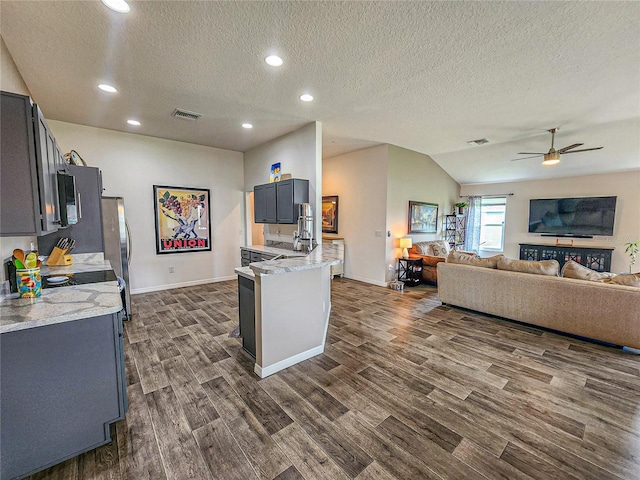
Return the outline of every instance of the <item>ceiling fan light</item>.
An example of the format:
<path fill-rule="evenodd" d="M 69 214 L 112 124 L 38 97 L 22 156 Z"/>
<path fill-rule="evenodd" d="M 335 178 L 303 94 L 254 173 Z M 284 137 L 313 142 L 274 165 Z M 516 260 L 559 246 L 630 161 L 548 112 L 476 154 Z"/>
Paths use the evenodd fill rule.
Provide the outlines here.
<path fill-rule="evenodd" d="M 556 151 L 552 152 L 551 152 L 544 155 L 544 159 L 542 163 L 542 165 L 547 166 L 554 166 L 560 163 L 560 154 Z"/>

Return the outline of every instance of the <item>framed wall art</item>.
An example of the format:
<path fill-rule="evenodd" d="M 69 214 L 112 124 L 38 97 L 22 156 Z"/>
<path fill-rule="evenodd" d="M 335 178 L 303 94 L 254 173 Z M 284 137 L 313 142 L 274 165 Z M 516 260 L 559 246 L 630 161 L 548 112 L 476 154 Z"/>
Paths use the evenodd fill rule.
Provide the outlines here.
<path fill-rule="evenodd" d="M 409 218 L 408 233 L 436 233 L 437 231 L 438 205 L 436 204 L 413 201 L 409 201 Z"/>
<path fill-rule="evenodd" d="M 210 214 L 210 190 L 208 189 L 154 185 L 155 224 L 156 238 L 156 254 L 179 253 L 201 251 L 211 251 Z"/>
<path fill-rule="evenodd" d="M 338 196 L 322 196 L 322 233 L 331 233 L 338 234 Z"/>

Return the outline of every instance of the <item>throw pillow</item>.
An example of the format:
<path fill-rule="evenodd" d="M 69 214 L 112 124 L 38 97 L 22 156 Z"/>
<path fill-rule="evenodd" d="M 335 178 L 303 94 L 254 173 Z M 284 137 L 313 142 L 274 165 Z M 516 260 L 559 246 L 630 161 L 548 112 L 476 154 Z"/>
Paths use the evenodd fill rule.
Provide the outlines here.
<path fill-rule="evenodd" d="M 443 257 L 447 257 L 450 251 L 448 242 L 442 241 L 444 240 L 438 240 L 440 241 L 436 241 L 432 242 L 432 251 L 434 256 Z"/>
<path fill-rule="evenodd" d="M 613 276 L 609 278 L 605 279 L 605 283 L 617 285 L 622 285 L 640 288 L 640 273 L 636 273 L 632 274 L 622 274 Z"/>
<path fill-rule="evenodd" d="M 455 251 L 451 251 L 447 258 L 447 262 L 450 263 L 462 264 L 481 267 L 486 268 L 491 268 L 495 269 L 499 260 L 504 255 L 500 254 L 489 258 L 478 258 L 475 254 L 459 252 Z"/>
<path fill-rule="evenodd" d="M 433 255 L 432 250 L 432 242 L 416 242 L 418 243 L 414 244 L 413 249 L 415 249 L 416 253 L 420 255 Z"/>
<path fill-rule="evenodd" d="M 570 259 L 563 267 L 561 273 L 561 277 L 570 278 L 590 281 L 602 283 L 615 276 L 615 274 L 597 272 Z"/>
<path fill-rule="evenodd" d="M 510 259 L 506 257 L 503 257 L 498 260 L 497 268 L 503 270 L 552 276 L 558 276 L 559 270 L 559 263 L 555 260 L 531 261 Z"/>

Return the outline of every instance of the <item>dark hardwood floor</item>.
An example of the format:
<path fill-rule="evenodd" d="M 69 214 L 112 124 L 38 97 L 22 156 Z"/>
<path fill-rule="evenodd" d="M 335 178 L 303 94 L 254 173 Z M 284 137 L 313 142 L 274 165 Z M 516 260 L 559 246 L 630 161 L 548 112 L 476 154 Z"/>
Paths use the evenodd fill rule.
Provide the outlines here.
<path fill-rule="evenodd" d="M 639 479 L 640 472 L 640 356 L 439 304 L 435 287 L 421 286 L 401 292 L 336 278 L 332 283 L 332 312 L 325 353 L 260 381 L 253 373 L 252 362 L 241 352 L 239 340 L 227 336 L 238 323 L 236 281 L 133 296 L 134 318 L 124 326 L 129 407 L 126 420 L 116 424 L 114 442 L 36 475 L 31 478 L 80 479 L 363 479 Z"/>

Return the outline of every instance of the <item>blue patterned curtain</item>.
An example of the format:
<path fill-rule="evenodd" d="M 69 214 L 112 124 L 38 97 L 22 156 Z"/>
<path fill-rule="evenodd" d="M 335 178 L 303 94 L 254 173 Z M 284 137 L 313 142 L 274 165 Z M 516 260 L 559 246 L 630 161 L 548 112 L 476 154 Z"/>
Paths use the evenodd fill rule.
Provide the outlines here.
<path fill-rule="evenodd" d="M 468 208 L 465 238 L 465 250 L 468 251 L 479 252 L 480 240 L 481 216 L 481 210 L 482 196 L 469 196 L 468 200 L 469 206 Z"/>

